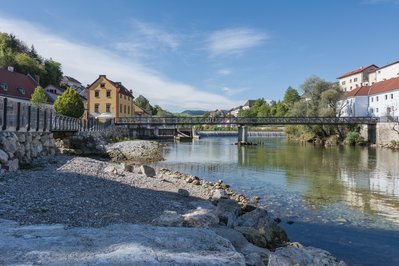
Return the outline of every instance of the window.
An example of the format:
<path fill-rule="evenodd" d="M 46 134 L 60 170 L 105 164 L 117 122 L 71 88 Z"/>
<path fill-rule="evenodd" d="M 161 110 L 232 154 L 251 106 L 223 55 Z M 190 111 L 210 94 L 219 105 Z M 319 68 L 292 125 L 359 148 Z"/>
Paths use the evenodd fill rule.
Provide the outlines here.
<path fill-rule="evenodd" d="M 378 73 L 379 74 L 382 72 L 379 70 Z"/>
<path fill-rule="evenodd" d="M 126 113 L 126 105 L 124 105 L 124 113 Z"/>
<path fill-rule="evenodd" d="M 130 114 L 130 106 L 128 106 L 128 114 Z"/>
<path fill-rule="evenodd" d="M 388 98 L 388 95 L 385 95 L 385 100 L 389 99 Z"/>
<path fill-rule="evenodd" d="M 126 95 L 124 95 L 124 99 L 126 100 Z"/>
<path fill-rule="evenodd" d="M 25 95 L 25 89 L 23 88 L 19 88 L 21 87 L 17 88 L 17 89 L 21 94 Z"/>
<path fill-rule="evenodd" d="M 118 94 L 120 95 L 120 98 L 122 98 L 122 94 Z"/>
<path fill-rule="evenodd" d="M 374 98 L 372 96 L 371 98 L 371 102 L 373 102 Z"/>
<path fill-rule="evenodd" d="M 377 95 L 376 97 L 376 101 L 378 102 L 379 101 L 379 97 Z M 378 112 L 378 111 L 377 110 L 377 112 Z"/>
<path fill-rule="evenodd" d="M 0 88 L 4 90 L 5 91 L 9 90 L 8 89 L 8 84 L 4 82 L 3 82 L 1 83 L 0 84 Z"/>
<path fill-rule="evenodd" d="M 345 85 L 346 82 L 344 81 L 342 81 L 342 85 Z"/>
<path fill-rule="evenodd" d="M 95 92 L 95 97 L 99 97 L 99 91 L 97 89 Z"/>
<path fill-rule="evenodd" d="M 94 111 L 95 113 L 99 113 L 99 104 L 95 104 L 94 107 Z"/>
<path fill-rule="evenodd" d="M 393 99 L 393 93 L 390 94 L 391 99 Z"/>
<path fill-rule="evenodd" d="M 101 88 L 105 88 L 105 83 L 101 83 L 100 86 Z"/>
<path fill-rule="evenodd" d="M 120 113 L 122 113 L 122 104 L 120 104 Z"/>
<path fill-rule="evenodd" d="M 354 78 L 354 82 L 357 82 L 358 78 Z"/>
<path fill-rule="evenodd" d="M 106 112 L 108 112 L 109 114 L 110 110 L 111 104 L 107 103 L 106 106 Z"/>
<path fill-rule="evenodd" d="M 111 92 L 112 91 L 108 90 L 106 92 L 106 97 L 110 97 L 109 98 L 111 97 Z"/>
<path fill-rule="evenodd" d="M 378 108 L 376 108 L 376 113 L 378 113 Z"/>
<path fill-rule="evenodd" d="M 350 83 L 352 83 L 352 79 L 350 79 Z"/>

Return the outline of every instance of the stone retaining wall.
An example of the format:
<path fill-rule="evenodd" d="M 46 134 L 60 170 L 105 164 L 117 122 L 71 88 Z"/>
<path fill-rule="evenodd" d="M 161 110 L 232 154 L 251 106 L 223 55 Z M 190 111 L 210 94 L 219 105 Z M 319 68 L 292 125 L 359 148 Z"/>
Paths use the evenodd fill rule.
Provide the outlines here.
<path fill-rule="evenodd" d="M 40 156 L 53 155 L 55 154 L 55 143 L 53 138 L 53 134 L 48 132 L 0 132 L 0 167 L 1 171 L 7 170 L 8 171 L 14 171 L 18 169 L 20 163 L 30 163 L 32 159 L 36 158 Z"/>
<path fill-rule="evenodd" d="M 376 144 L 381 146 L 385 146 L 389 145 L 392 140 L 399 140 L 399 125 L 398 123 L 379 123 L 377 124 L 376 133 Z M 395 131 L 395 129 L 398 130 L 398 132 Z"/>
<path fill-rule="evenodd" d="M 3 171 L 16 171 L 19 167 L 20 163 L 31 163 L 33 159 L 42 156 L 54 155 L 58 151 L 63 151 L 62 148 L 79 150 L 73 154 L 95 154 L 105 152 L 105 146 L 108 140 L 125 138 L 129 136 L 129 130 L 126 128 L 111 128 L 103 131 L 84 131 L 73 133 L 72 132 L 66 133 L 56 132 L 58 133 L 44 132 L 0 132 L 0 173 Z"/>

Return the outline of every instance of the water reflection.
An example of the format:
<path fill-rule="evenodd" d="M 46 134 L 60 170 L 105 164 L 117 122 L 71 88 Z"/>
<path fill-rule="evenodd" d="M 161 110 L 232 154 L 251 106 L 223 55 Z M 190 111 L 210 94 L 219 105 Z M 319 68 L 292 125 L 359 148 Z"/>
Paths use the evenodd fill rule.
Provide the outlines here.
<path fill-rule="evenodd" d="M 280 138 L 269 138 L 258 141 L 262 144 L 255 146 L 239 147 L 232 145 L 234 138 L 206 138 L 192 143 L 171 144 L 165 151 L 166 162 L 159 163 L 157 167 L 167 167 L 201 176 L 211 180 L 222 179 L 231 184 L 237 189 L 247 193 L 262 193 L 267 199 L 268 204 L 277 204 L 287 210 L 285 214 L 294 215 L 303 207 L 312 210 L 321 210 L 330 214 L 337 211 L 328 210 L 334 208 L 339 209 L 343 206 L 376 217 L 382 217 L 394 223 L 399 223 L 399 182 L 399 153 L 384 149 L 361 147 L 336 147 L 326 148 L 318 146 L 292 143 Z M 286 193 L 298 193 L 298 199 L 294 199 Z"/>

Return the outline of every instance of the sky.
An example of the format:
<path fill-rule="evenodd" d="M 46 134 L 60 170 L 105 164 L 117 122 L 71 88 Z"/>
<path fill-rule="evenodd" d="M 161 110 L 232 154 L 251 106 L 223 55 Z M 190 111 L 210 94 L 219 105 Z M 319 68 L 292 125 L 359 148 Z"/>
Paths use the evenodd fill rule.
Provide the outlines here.
<path fill-rule="evenodd" d="M 90 84 L 104 73 L 110 80 L 122 82 L 128 89 L 132 89 L 134 96 L 143 95 L 154 105 L 159 105 L 170 111 L 230 109 L 243 104 L 249 99 L 281 100 L 289 85 L 301 92 L 300 86 L 308 77 L 315 75 L 328 81 L 334 81 L 343 73 L 371 64 L 382 66 L 399 60 L 399 0 L 206 0 L 56 0 L 0 0 L 0 32 L 12 33 L 29 46 L 33 45 L 41 56 L 61 62 L 64 75 L 75 77 L 85 85 Z"/>

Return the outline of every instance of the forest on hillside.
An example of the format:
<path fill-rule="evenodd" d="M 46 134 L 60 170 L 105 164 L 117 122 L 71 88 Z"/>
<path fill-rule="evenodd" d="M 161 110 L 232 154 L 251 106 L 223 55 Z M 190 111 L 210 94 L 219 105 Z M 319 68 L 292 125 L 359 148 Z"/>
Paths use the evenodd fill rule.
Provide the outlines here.
<path fill-rule="evenodd" d="M 29 48 L 22 40 L 18 39 L 15 35 L 6 33 L 0 33 L 0 68 L 14 67 L 14 71 L 24 74 L 29 74 L 38 81 L 41 86 L 45 87 L 50 84 L 58 86 L 63 76 L 62 67 L 60 63 L 53 60 L 44 58 L 38 54 L 33 45 Z"/>

